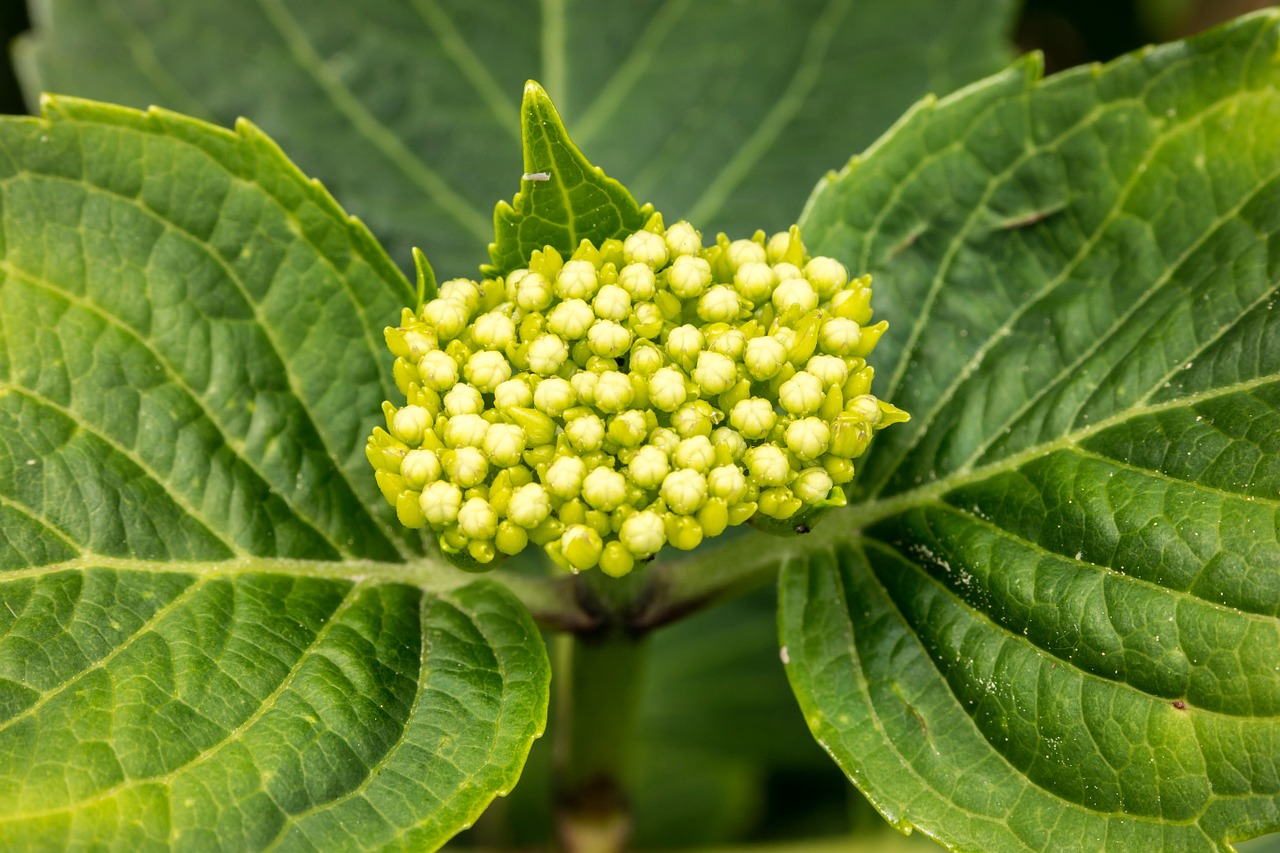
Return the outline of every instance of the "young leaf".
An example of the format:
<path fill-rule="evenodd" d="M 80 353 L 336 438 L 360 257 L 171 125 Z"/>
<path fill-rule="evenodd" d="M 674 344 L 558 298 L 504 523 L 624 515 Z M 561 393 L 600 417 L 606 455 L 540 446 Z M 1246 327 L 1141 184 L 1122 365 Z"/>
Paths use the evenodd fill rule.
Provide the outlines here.
<path fill-rule="evenodd" d="M 1280 15 L 1268 11 L 1197 38 L 1042 81 L 1029 61 L 942 102 L 924 102 L 861 159 L 817 189 L 802 223 L 812 247 L 875 275 L 879 310 L 892 320 L 884 394 L 914 414 L 912 422 L 872 449 L 858 484 L 866 502 L 784 570 L 780 621 L 791 681 L 817 738 L 890 819 L 965 850 L 1222 850 L 1229 841 L 1280 829 L 1280 524 L 1280 329 L 1275 248 L 1280 238 Z"/>
<path fill-rule="evenodd" d="M 0 683 L 0 838 L 13 847 L 329 848 L 437 847 L 511 786 L 545 719 L 548 671 L 544 648 L 524 607 L 490 581 L 465 586 L 385 516 L 360 449 L 378 402 L 388 394 L 380 331 L 413 291 L 367 232 L 248 122 L 232 133 L 162 111 L 144 113 L 69 99 L 48 100 L 44 119 L 0 120 Z"/>
<path fill-rule="evenodd" d="M 643 227 L 653 207 L 641 208 L 626 188 L 589 162 L 574 145 L 546 92 L 534 81 L 526 83 L 521 115 L 524 167 L 522 187 L 510 204 L 500 201 L 494 214 L 496 241 L 488 246 L 492 264 L 482 269 L 486 276 L 503 276 L 527 264 L 532 252 L 551 245 L 567 259 L 585 238 L 598 246 L 608 238 L 620 238 Z"/>
<path fill-rule="evenodd" d="M 1011 0 L 897 0 L 888 3 L 800 0 L 743 6 L 734 0 L 638 0 L 624 3 L 437 0 L 313 0 L 303 3 L 280 0 L 43 0 L 33 5 L 34 34 L 17 51 L 27 92 L 57 91 L 142 107 L 156 104 L 225 124 L 248 115 L 369 224 L 392 256 L 407 266 L 411 246 L 423 245 L 442 280 L 473 273 L 492 237 L 492 207 L 519 179 L 519 93 L 526 78 L 545 84 L 583 150 L 673 220 L 689 216 L 710 233 L 786 229 L 815 180 L 855 148 L 869 143 L 915 99 L 929 92 L 946 92 L 999 68 L 1009 57 L 1007 35 L 1017 4 Z"/>

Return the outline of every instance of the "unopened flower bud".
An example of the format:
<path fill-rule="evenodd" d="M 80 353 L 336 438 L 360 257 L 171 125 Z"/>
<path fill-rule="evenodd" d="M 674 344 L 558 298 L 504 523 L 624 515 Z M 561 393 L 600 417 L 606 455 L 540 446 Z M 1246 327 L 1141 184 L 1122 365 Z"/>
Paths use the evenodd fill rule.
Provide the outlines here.
<path fill-rule="evenodd" d="M 739 296 L 734 290 L 724 285 L 715 285 L 707 290 L 699 299 L 697 305 L 697 315 L 706 322 L 730 322 L 736 319 L 741 309 L 741 304 Z"/>
<path fill-rule="evenodd" d="M 664 478 L 661 488 L 661 496 L 671 510 L 679 514 L 688 515 L 696 512 L 706 498 L 708 489 L 706 477 L 695 470 L 682 469 L 671 472 Z"/>
<path fill-rule="evenodd" d="M 722 499 L 731 504 L 740 501 L 746 493 L 747 487 L 747 481 L 741 469 L 735 465 L 723 465 L 714 468 L 709 472 L 707 478 L 709 493 L 714 497 Z"/>
<path fill-rule="evenodd" d="M 682 299 L 695 299 L 702 295 L 712 281 L 712 272 L 709 263 L 704 259 L 693 256 L 684 255 L 677 257 L 667 273 L 670 291 Z"/>
<path fill-rule="evenodd" d="M 539 273 L 530 272 L 520 278 L 516 286 L 515 302 L 523 310 L 533 312 L 545 311 L 552 303 L 554 296 L 552 288 L 545 278 Z"/>
<path fill-rule="evenodd" d="M 630 405 L 634 397 L 634 390 L 630 379 L 623 373 L 611 370 L 601 373 L 593 389 L 593 401 L 596 408 L 605 413 L 612 413 L 622 411 Z"/>
<path fill-rule="evenodd" d="M 560 456 L 549 466 L 544 477 L 544 484 L 549 492 L 557 496 L 566 499 L 571 499 L 577 497 L 586 474 L 586 467 L 584 462 L 576 456 Z"/>
<path fill-rule="evenodd" d="M 686 324 L 672 329 L 668 336 L 666 344 L 666 351 L 670 358 L 683 366 L 687 369 L 691 369 L 696 362 L 697 355 L 704 348 L 705 338 L 701 331 L 695 326 Z"/>
<path fill-rule="evenodd" d="M 659 337 L 665 325 L 665 319 L 660 309 L 652 303 L 641 303 L 634 307 L 627 322 L 636 337 L 651 340 Z"/>
<path fill-rule="evenodd" d="M 802 501 L 798 498 L 788 489 L 780 487 L 768 488 L 761 494 L 759 502 L 759 510 L 762 514 L 777 519 L 785 519 L 791 517 L 803 507 Z"/>
<path fill-rule="evenodd" d="M 838 388 L 842 387 L 848 375 L 848 365 L 845 360 L 839 357 L 830 355 L 812 355 L 805 364 L 804 370 L 809 373 L 818 377 L 822 383 L 824 390 L 828 390 L 834 387 Z"/>
<path fill-rule="evenodd" d="M 729 417 L 730 425 L 740 433 L 742 437 L 751 440 L 761 440 L 767 437 L 772 430 L 776 421 L 776 417 L 772 403 L 765 399 L 756 397 L 738 402 L 731 411 Z"/>
<path fill-rule="evenodd" d="M 709 342 L 708 348 L 712 351 L 725 356 L 736 362 L 742 359 L 747 343 L 747 339 L 743 332 L 737 329 L 731 329 L 721 333 Z"/>
<path fill-rule="evenodd" d="M 735 271 L 743 265 L 750 262 L 767 263 L 767 255 L 765 247 L 751 240 L 741 239 L 732 242 L 727 249 L 726 258 L 731 268 Z"/>
<path fill-rule="evenodd" d="M 409 489 L 420 491 L 427 485 L 439 479 L 442 470 L 437 454 L 431 450 L 413 449 L 406 453 L 401 464 L 400 473 Z"/>
<path fill-rule="evenodd" d="M 713 414 L 715 410 L 706 401 L 698 400 L 685 403 L 671 415 L 671 427 L 681 439 L 699 436 L 709 436 L 714 428 Z"/>
<path fill-rule="evenodd" d="M 510 520 L 523 528 L 530 529 L 537 527 L 547 519 L 551 510 L 551 501 L 543 485 L 536 483 L 530 483 L 514 489 L 508 502 L 507 515 Z"/>
<path fill-rule="evenodd" d="M 487 501 L 480 498 L 473 498 L 466 501 L 459 510 L 457 520 L 460 531 L 470 539 L 486 540 L 491 539 L 496 534 L 499 520 Z"/>
<path fill-rule="evenodd" d="M 522 527 L 515 524 L 509 519 L 505 519 L 499 523 L 494 540 L 494 544 L 498 551 L 507 555 L 514 555 L 520 553 L 527 545 L 529 541 L 528 532 Z"/>
<path fill-rule="evenodd" d="M 596 267 L 588 261 L 582 260 L 570 260 L 563 265 L 556 278 L 555 291 L 556 295 L 563 299 L 590 299 L 596 292 L 598 285 L 598 277 Z"/>
<path fill-rule="evenodd" d="M 730 461 L 740 460 L 746 448 L 746 442 L 738 430 L 728 427 L 719 427 L 713 431 L 710 437 L 713 446 L 716 450 L 718 459 L 724 464 Z"/>
<path fill-rule="evenodd" d="M 450 480 L 463 488 L 469 488 L 483 483 L 488 474 L 488 462 L 481 449 L 468 446 L 447 452 L 442 462 Z"/>
<path fill-rule="evenodd" d="M 630 353 L 629 369 L 632 374 L 644 377 L 650 377 L 666 364 L 666 358 L 658 348 L 650 344 L 637 344 Z"/>
<path fill-rule="evenodd" d="M 465 304 L 449 299 L 437 298 L 424 305 L 422 311 L 423 318 L 433 329 L 438 339 L 442 343 L 456 338 L 466 327 L 470 319 L 470 311 Z"/>
<path fill-rule="evenodd" d="M 618 286 L 628 293 L 634 302 L 643 302 L 653 299 L 656 291 L 656 277 L 651 267 L 643 263 L 632 263 L 624 267 L 620 272 L 618 278 Z"/>
<path fill-rule="evenodd" d="M 419 501 L 421 509 L 428 523 L 437 529 L 441 529 L 455 521 L 462 503 L 462 493 L 460 488 L 452 482 L 438 481 L 428 485 L 422 492 Z"/>
<path fill-rule="evenodd" d="M 710 441 L 706 436 L 696 435 L 680 441 L 672 457 L 672 462 L 679 468 L 687 468 L 703 473 L 709 471 L 716 460 L 716 453 Z"/>
<path fill-rule="evenodd" d="M 763 336 L 747 340 L 744 358 L 744 365 L 752 377 L 760 382 L 774 377 L 787 361 L 786 346 L 777 338 L 770 336 Z"/>
<path fill-rule="evenodd" d="M 426 409 L 420 406 L 406 405 L 395 412 L 388 426 L 390 434 L 398 440 L 411 447 L 418 447 L 422 442 L 424 432 L 431 428 L 432 417 Z"/>
<path fill-rule="evenodd" d="M 546 329 L 566 341 L 579 339 L 585 336 L 597 318 L 590 305 L 582 299 L 576 298 L 560 302 L 547 314 Z"/>
<path fill-rule="evenodd" d="M 788 449 L 801 459 L 807 461 L 816 460 L 827 451 L 831 433 L 827 423 L 817 417 L 805 417 L 792 422 L 785 431 L 785 438 Z"/>
<path fill-rule="evenodd" d="M 609 284 L 600 288 L 592 303 L 592 307 L 596 316 L 600 318 L 621 322 L 627 318 L 631 310 L 631 297 L 625 289 L 615 284 Z"/>
<path fill-rule="evenodd" d="M 553 334 L 543 334 L 530 343 L 527 353 L 529 368 L 532 372 L 545 376 L 549 376 L 557 372 L 569 356 L 568 349 L 562 339 Z"/>
<path fill-rule="evenodd" d="M 645 231 L 639 231 L 628 236 L 623 242 L 623 255 L 627 263 L 639 263 L 647 265 L 656 270 L 664 266 L 667 262 L 669 253 L 663 238 L 651 232 Z"/>
<path fill-rule="evenodd" d="M 480 351 L 471 356 L 467 361 L 464 373 L 468 382 L 484 393 L 493 393 L 497 386 L 511 378 L 512 370 L 510 365 L 501 353 L 492 351 Z"/>
<path fill-rule="evenodd" d="M 629 410 L 619 414 L 610 421 L 607 432 L 608 438 L 622 448 L 637 448 L 644 442 L 648 435 L 649 429 L 647 420 L 644 413 L 638 410 Z"/>
<path fill-rule="evenodd" d="M 862 335 L 862 330 L 855 321 L 839 317 L 830 317 L 823 323 L 819 337 L 819 345 L 823 352 L 838 356 L 850 356 L 861 343 Z"/>
<path fill-rule="evenodd" d="M 828 472 L 823 467 L 814 467 L 803 470 L 799 473 L 791 484 L 791 491 L 799 500 L 808 505 L 815 504 L 826 499 L 834 486 L 834 482 Z"/>
<path fill-rule="evenodd" d="M 417 368 L 424 385 L 436 391 L 444 392 L 458 382 L 459 374 L 457 363 L 443 351 L 435 350 L 425 354 L 419 362 Z"/>
<path fill-rule="evenodd" d="M 497 410 L 502 411 L 517 407 L 529 407 L 533 405 L 533 393 L 528 384 L 522 379 L 510 379 L 499 384 L 494 390 L 494 406 Z"/>
<path fill-rule="evenodd" d="M 520 427 L 513 424 L 496 424 L 490 427 L 484 438 L 483 447 L 485 453 L 493 465 L 502 468 L 506 468 L 519 464 L 526 447 L 525 433 Z"/>
<path fill-rule="evenodd" d="M 608 468 L 595 468 L 584 479 L 581 490 L 582 499 L 593 508 L 606 512 L 610 512 L 622 504 L 626 499 L 627 492 L 625 476 Z"/>
<path fill-rule="evenodd" d="M 785 453 L 774 445 L 761 445 L 747 449 L 744 458 L 753 480 L 761 486 L 784 486 L 790 481 L 793 473 Z"/>
<path fill-rule="evenodd" d="M 619 530 L 619 541 L 637 558 L 642 559 L 647 558 L 658 552 L 666 542 L 664 524 L 661 516 L 651 510 L 643 510 L 632 514 L 624 520 Z"/>
<path fill-rule="evenodd" d="M 603 358 L 615 358 L 627 352 L 632 342 L 632 333 L 619 323 L 609 320 L 598 320 L 592 325 L 587 334 L 587 339 L 592 353 Z"/>
<path fill-rule="evenodd" d="M 541 381 L 534 390 L 533 394 L 534 404 L 537 409 L 552 417 L 559 417 L 568 409 L 577 404 L 577 396 L 569 382 L 559 377 L 551 377 Z"/>
<path fill-rule="evenodd" d="M 752 261 L 740 265 L 734 275 L 734 286 L 742 297 L 758 307 L 765 303 L 769 299 L 777 283 L 776 273 L 765 263 Z"/>
<path fill-rule="evenodd" d="M 842 264 L 832 258 L 819 256 L 812 258 L 804 267 L 805 276 L 819 293 L 822 299 L 827 300 L 842 289 L 848 281 L 848 271 Z"/>
<path fill-rule="evenodd" d="M 737 383 L 738 376 L 735 362 L 727 356 L 714 352 L 704 350 L 697 355 L 697 364 L 691 377 L 706 395 L 717 395 L 726 391 Z"/>
<path fill-rule="evenodd" d="M 786 280 L 778 284 L 771 296 L 772 303 L 780 315 L 796 307 L 802 312 L 806 313 L 814 310 L 818 306 L 819 300 L 818 294 L 806 279 L 800 278 Z"/>
<path fill-rule="evenodd" d="M 694 227 L 687 222 L 682 221 L 676 223 L 666 230 L 665 241 L 672 256 L 695 255 L 702 249 L 701 237 Z"/>
<path fill-rule="evenodd" d="M 657 447 L 648 445 L 640 448 L 631 459 L 627 471 L 632 481 L 642 488 L 653 489 L 659 487 L 670 470 L 667 454 Z"/>
<path fill-rule="evenodd" d="M 684 376 L 676 368 L 665 367 L 655 372 L 650 378 L 648 384 L 649 399 L 652 405 L 660 410 L 670 412 L 675 410 L 685 402 L 687 395 Z"/>
<path fill-rule="evenodd" d="M 618 541 L 605 542 L 599 564 L 601 571 L 612 577 L 622 577 L 629 573 L 634 566 L 635 559 L 628 549 Z"/>
<path fill-rule="evenodd" d="M 442 438 L 446 446 L 451 448 L 468 447 L 481 447 L 490 426 L 480 415 L 467 413 L 450 417 L 444 429 Z"/>
<path fill-rule="evenodd" d="M 799 371 L 779 387 L 778 396 L 779 403 L 787 413 L 797 416 L 805 416 L 817 412 L 825 398 L 821 381 L 815 376 L 804 371 Z"/>
<path fill-rule="evenodd" d="M 515 341 L 515 323 L 509 316 L 495 312 L 491 312 L 478 316 L 472 325 L 472 337 L 479 345 L 492 350 L 503 350 Z"/>

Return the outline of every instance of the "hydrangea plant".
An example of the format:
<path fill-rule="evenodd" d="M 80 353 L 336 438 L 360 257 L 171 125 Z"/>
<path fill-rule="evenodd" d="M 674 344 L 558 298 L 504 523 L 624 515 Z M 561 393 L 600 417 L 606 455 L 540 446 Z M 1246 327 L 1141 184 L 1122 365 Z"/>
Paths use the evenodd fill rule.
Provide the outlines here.
<path fill-rule="evenodd" d="M 356 219 L 246 119 L 232 129 L 157 107 L 144 112 L 68 96 L 44 96 L 41 117 L 0 119 L 0 847 L 18 849 L 434 850 L 480 820 L 460 841 L 482 848 L 555 844 L 573 853 L 841 832 L 812 849 L 890 849 L 878 825 L 918 831 L 954 850 L 1229 850 L 1231 843 L 1280 829 L 1280 18 L 1273 10 L 1188 40 L 1042 80 L 1034 56 L 964 88 L 1005 59 L 997 44 L 1008 4 L 912 0 L 894 4 L 764 4 L 745 24 L 735 4 L 49 2 L 17 54 L 32 91 L 43 87 L 143 105 L 159 101 L 225 125 L 251 111 L 364 219 Z M 852 837 L 844 802 L 856 789 L 889 821 L 862 822 Z M 910 59 L 892 84 L 882 44 L 902 44 Z M 889 118 L 928 89 L 958 90 Z"/>

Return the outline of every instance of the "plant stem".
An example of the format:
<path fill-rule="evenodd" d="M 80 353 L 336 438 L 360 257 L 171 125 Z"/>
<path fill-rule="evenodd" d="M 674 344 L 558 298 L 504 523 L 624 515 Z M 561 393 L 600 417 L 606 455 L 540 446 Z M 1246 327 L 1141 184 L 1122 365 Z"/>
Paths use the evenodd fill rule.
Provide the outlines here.
<path fill-rule="evenodd" d="M 555 648 L 559 673 L 556 700 L 556 819 L 561 848 L 568 853 L 615 853 L 624 849 L 632 831 L 631 807 L 626 790 L 625 772 L 641 690 L 647 643 L 643 637 L 626 629 L 625 614 L 650 583 L 644 573 L 621 581 L 593 572 L 579 577 L 584 593 L 605 616 L 603 627 L 592 633 L 557 637 Z"/>

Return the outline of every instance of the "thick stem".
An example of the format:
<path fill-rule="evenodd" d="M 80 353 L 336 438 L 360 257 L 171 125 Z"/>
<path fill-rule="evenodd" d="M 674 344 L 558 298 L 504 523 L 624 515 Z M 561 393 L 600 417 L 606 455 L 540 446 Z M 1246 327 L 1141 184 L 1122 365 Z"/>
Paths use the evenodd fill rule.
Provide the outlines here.
<path fill-rule="evenodd" d="M 622 614 L 633 605 L 633 597 L 648 584 L 641 576 L 626 584 L 610 578 L 583 576 L 584 591 L 606 615 L 604 627 L 590 634 L 556 637 L 558 672 L 556 736 L 556 805 L 557 827 L 562 849 L 568 853 L 617 853 L 625 848 L 633 825 L 625 775 L 640 697 L 647 644 L 644 638 L 625 630 Z"/>

